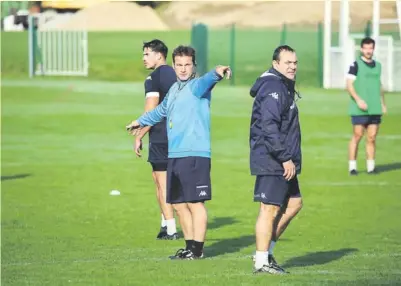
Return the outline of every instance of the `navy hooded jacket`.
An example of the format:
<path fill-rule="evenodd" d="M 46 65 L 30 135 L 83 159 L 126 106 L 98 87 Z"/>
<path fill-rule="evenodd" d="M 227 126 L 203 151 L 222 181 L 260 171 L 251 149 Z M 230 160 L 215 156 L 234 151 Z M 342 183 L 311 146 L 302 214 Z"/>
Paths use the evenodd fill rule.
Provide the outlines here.
<path fill-rule="evenodd" d="M 301 134 L 298 113 L 298 109 L 295 103 L 295 82 L 286 78 L 280 73 L 274 69 L 270 69 L 259 77 L 251 89 L 250 94 L 254 99 L 253 107 L 250 126 L 250 167 L 252 175 L 283 175 L 284 171 L 282 163 L 287 161 L 292 160 L 296 167 L 297 175 L 301 172 L 302 155 L 301 150 Z"/>

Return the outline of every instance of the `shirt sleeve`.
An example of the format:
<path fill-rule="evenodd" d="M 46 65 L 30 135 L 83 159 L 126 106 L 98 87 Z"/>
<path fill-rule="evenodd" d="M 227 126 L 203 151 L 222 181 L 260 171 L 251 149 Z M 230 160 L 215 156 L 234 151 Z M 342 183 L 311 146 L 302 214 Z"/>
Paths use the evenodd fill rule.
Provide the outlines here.
<path fill-rule="evenodd" d="M 159 85 L 158 72 L 155 72 L 150 75 L 149 75 L 145 81 L 145 96 L 146 98 L 151 97 L 158 97 L 160 96 L 159 91 L 160 90 Z"/>
<path fill-rule="evenodd" d="M 216 71 L 215 69 L 214 69 L 196 80 L 195 84 L 193 84 L 192 89 L 194 95 L 198 97 L 202 97 L 210 95 L 207 93 L 213 88 L 215 84 L 221 80 L 222 78 Z"/>
<path fill-rule="evenodd" d="M 355 80 L 358 72 L 358 65 L 356 61 L 350 66 L 347 76 L 348 80 L 349 79 Z"/>

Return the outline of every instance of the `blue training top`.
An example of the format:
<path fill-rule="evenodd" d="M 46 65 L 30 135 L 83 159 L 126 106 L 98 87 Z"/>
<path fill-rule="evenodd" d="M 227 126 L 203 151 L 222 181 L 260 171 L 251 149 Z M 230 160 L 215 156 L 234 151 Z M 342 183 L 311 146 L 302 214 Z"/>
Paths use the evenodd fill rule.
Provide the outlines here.
<path fill-rule="evenodd" d="M 141 127 L 154 125 L 166 118 L 168 142 L 168 158 L 178 158 L 194 156 L 210 158 L 211 154 L 210 131 L 210 111 L 211 91 L 216 83 L 223 79 L 214 69 L 201 77 L 190 79 L 187 81 L 178 81 L 172 85 L 168 93 L 161 104 L 151 111 L 146 113 L 137 120 Z"/>

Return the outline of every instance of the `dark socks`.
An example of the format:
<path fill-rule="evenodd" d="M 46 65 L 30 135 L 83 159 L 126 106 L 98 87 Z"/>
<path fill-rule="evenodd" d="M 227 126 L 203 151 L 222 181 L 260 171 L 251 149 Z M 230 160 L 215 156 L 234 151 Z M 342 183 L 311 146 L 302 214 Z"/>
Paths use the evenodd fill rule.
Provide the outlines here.
<path fill-rule="evenodd" d="M 185 240 L 186 244 L 186 250 L 188 250 L 192 249 L 192 246 L 194 242 L 194 240 Z"/>
<path fill-rule="evenodd" d="M 204 242 L 193 241 L 191 249 L 195 256 L 200 257 L 202 255 L 203 251 Z"/>

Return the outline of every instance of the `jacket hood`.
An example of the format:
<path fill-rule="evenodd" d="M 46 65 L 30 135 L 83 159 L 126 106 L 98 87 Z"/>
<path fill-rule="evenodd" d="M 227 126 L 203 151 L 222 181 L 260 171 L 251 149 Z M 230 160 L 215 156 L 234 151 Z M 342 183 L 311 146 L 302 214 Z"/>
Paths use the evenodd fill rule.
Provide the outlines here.
<path fill-rule="evenodd" d="M 251 97 L 255 97 L 265 82 L 278 81 L 279 81 L 286 85 L 289 90 L 291 91 L 295 91 L 295 81 L 290 80 L 273 68 L 272 68 L 265 72 L 259 77 L 251 88 L 250 93 Z"/>

